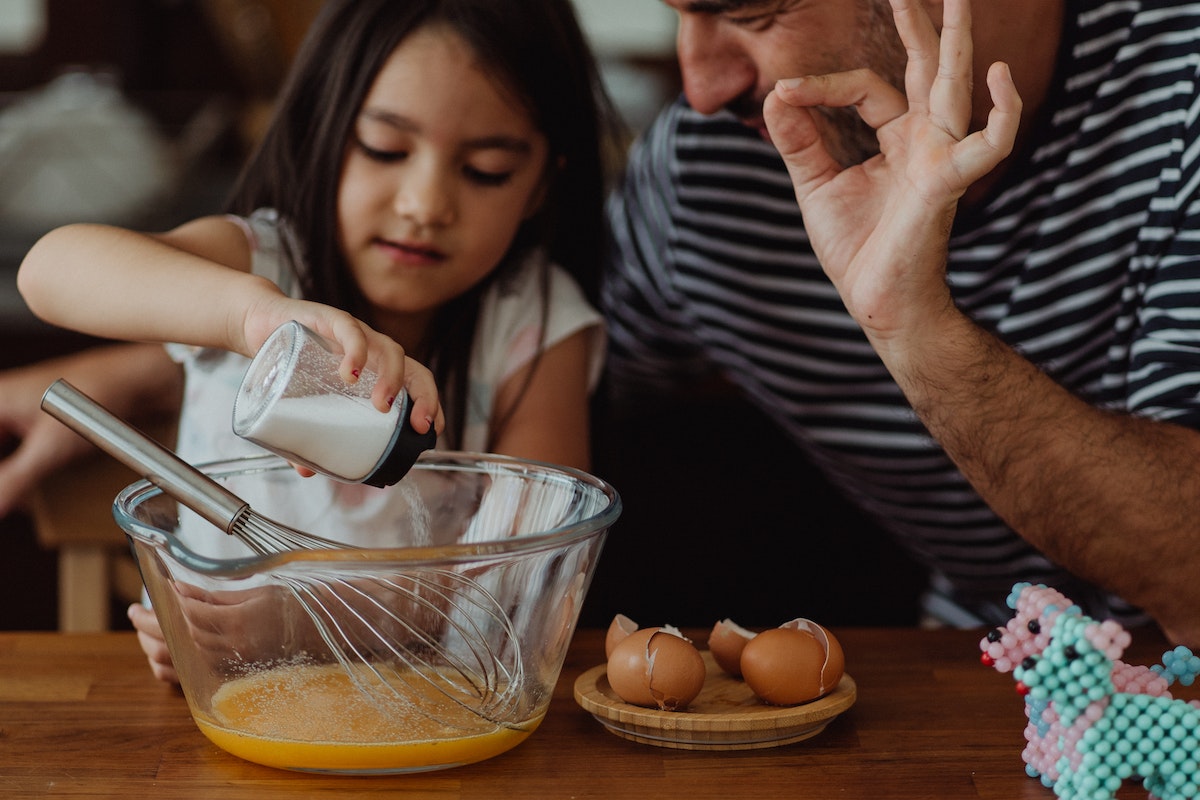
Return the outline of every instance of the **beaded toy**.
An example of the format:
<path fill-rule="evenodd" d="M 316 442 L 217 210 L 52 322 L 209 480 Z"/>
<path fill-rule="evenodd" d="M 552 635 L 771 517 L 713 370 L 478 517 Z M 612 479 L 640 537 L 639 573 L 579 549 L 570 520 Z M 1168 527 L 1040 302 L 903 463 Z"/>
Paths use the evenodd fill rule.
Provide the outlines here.
<path fill-rule="evenodd" d="M 1117 622 L 1090 620 L 1064 595 L 1041 585 L 1018 583 L 1008 598 L 1008 606 L 1017 612 L 1007 625 L 990 632 L 979 644 L 983 662 L 1001 672 L 1018 672 L 1018 688 L 1026 695 L 1025 770 L 1055 789 L 1056 796 L 1077 800 L 1110 799 L 1125 778 L 1140 777 L 1151 795 L 1163 799 L 1199 798 L 1200 706 L 1172 699 L 1168 687 L 1176 681 L 1189 686 L 1200 671 L 1200 658 L 1182 646 L 1164 653 L 1162 665 L 1143 667 L 1119 661 L 1131 637 Z M 1163 719 L 1169 720 L 1168 733 L 1163 733 Z"/>
<path fill-rule="evenodd" d="M 1017 613 L 1004 627 L 993 630 L 980 642 L 982 663 L 1003 672 L 1011 672 L 1027 658 L 1041 654 L 1047 647 L 1055 620 L 1063 613 L 1080 614 L 1080 608 L 1058 591 L 1043 585 L 1017 583 L 1007 599 L 1007 605 Z M 1113 641 L 1109 648 L 1112 669 L 1110 677 L 1116 692 L 1171 698 L 1169 686 L 1176 681 L 1189 686 L 1200 671 L 1200 660 L 1187 647 L 1179 647 L 1164 654 L 1162 664 L 1149 667 L 1123 663 L 1118 658 L 1130 641 L 1130 635 L 1115 623 L 1105 623 Z M 1040 778 L 1044 785 L 1053 786 L 1059 776 L 1058 763 L 1073 744 L 1062 728 L 1057 711 L 1048 699 L 1026 695 L 1027 726 L 1024 733 L 1027 743 L 1022 754 L 1028 775 Z"/>
<path fill-rule="evenodd" d="M 1117 691 L 1113 681 L 1114 663 L 1128 643 L 1128 634 L 1115 622 L 1097 622 L 1073 609 L 1057 615 L 1047 645 L 1040 656 L 1030 656 L 1013 670 L 1019 690 L 1056 711 L 1061 754 L 1056 764 L 1058 775 L 1052 786 L 1057 797 L 1069 800 L 1111 800 L 1125 779 L 1138 778 L 1153 797 L 1163 800 L 1194 800 L 1200 796 L 1200 707 L 1167 696 Z"/>

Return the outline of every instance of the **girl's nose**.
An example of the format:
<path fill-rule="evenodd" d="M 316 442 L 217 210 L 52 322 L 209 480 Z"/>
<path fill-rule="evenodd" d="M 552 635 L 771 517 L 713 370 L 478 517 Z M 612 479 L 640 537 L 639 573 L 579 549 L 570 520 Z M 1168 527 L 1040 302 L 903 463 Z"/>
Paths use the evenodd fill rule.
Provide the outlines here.
<path fill-rule="evenodd" d="M 732 101 L 754 89 L 757 76 L 753 59 L 740 43 L 718 29 L 717 23 L 709 18 L 681 15 L 677 36 L 677 55 L 681 71 L 684 93 L 690 105 L 701 114 L 712 114 L 719 111 Z"/>
<path fill-rule="evenodd" d="M 423 165 L 417 164 L 405 172 L 397 188 L 395 206 L 397 213 L 424 227 L 449 225 L 455 218 L 455 204 L 451 180 L 436 166 L 427 164 Z"/>

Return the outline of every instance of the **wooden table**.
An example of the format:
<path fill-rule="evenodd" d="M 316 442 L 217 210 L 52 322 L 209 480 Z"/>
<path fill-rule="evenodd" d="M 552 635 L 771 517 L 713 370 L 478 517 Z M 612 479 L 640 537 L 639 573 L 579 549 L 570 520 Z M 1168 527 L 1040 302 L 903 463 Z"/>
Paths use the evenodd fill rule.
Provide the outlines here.
<path fill-rule="evenodd" d="M 319 776 L 271 769 L 237 759 L 209 743 L 193 724 L 181 692 L 152 679 L 132 633 L 0 633 L 0 797 L 256 798 L 392 796 L 474 798 L 753 798 L 1053 798 L 1052 792 L 1024 775 L 1021 757 L 1024 716 L 1012 679 L 979 665 L 977 631 L 921 631 L 906 629 L 848 629 L 835 631 L 845 648 L 848 671 L 858 684 L 858 703 L 813 739 L 774 749 L 730 752 L 694 752 L 658 748 L 627 741 L 607 732 L 572 700 L 575 677 L 603 660 L 603 631 L 585 630 L 576 635 L 546 720 L 529 740 L 506 754 L 475 765 L 433 773 L 378 777 Z M 1139 630 L 1127 660 L 1152 664 L 1166 647 L 1158 636 Z M 1127 783 L 1121 798 L 1145 798 L 1145 792 Z"/>

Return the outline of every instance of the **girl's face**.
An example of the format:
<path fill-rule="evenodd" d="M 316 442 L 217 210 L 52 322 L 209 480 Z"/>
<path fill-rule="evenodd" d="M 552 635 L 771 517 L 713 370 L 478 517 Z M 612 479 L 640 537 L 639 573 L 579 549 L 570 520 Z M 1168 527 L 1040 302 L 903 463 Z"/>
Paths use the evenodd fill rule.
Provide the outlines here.
<path fill-rule="evenodd" d="M 474 52 L 459 35 L 443 25 L 426 26 L 405 38 L 384 63 L 362 106 L 346 148 L 337 201 L 340 245 L 357 283 L 378 316 L 381 327 L 412 349 L 433 311 L 468 290 L 497 267 L 522 221 L 535 211 L 543 193 L 548 145 L 522 106 L 477 64 Z"/>

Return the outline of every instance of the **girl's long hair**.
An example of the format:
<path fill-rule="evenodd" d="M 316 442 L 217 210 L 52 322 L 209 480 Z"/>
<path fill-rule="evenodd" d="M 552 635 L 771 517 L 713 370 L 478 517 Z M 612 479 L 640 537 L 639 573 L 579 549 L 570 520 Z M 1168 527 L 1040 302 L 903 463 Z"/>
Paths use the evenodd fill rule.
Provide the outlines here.
<path fill-rule="evenodd" d="M 475 288 L 438 309 L 426 339 L 412 355 L 432 368 L 446 406 L 448 446 L 459 447 L 466 416 L 468 369 L 482 295 L 489 285 L 514 269 L 536 247 L 574 276 L 589 299 L 595 304 L 605 248 L 603 202 L 622 136 L 619 121 L 600 82 L 596 65 L 568 0 L 330 0 L 316 17 L 282 88 L 270 125 L 234 186 L 227 211 L 244 216 L 263 206 L 276 209 L 297 235 L 301 252 L 289 256 L 306 298 L 339 307 L 374 325 L 373 315 L 338 245 L 337 194 L 345 147 L 366 96 L 384 62 L 405 37 L 433 22 L 447 25 L 471 46 L 480 64 L 519 99 L 548 142 L 548 191 L 539 211 L 522 224 L 500 265 Z M 492 441 L 513 409 L 508 408 L 492 426 Z"/>

